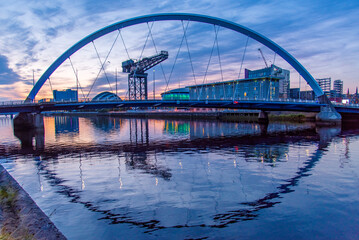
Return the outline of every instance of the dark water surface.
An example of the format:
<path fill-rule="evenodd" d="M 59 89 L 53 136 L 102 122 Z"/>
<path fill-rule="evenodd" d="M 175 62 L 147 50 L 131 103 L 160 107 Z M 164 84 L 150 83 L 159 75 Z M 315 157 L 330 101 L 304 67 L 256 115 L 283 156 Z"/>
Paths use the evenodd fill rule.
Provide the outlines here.
<path fill-rule="evenodd" d="M 104 117 L 85 118 L 58 116 L 44 118 L 45 130 L 14 134 L 10 118 L 0 118 L 0 162 L 29 194 L 60 230 L 70 239 L 359 239 L 359 131 L 336 128 L 317 128 L 312 124 L 271 123 L 267 126 L 254 123 L 238 123 L 108 118 Z"/>

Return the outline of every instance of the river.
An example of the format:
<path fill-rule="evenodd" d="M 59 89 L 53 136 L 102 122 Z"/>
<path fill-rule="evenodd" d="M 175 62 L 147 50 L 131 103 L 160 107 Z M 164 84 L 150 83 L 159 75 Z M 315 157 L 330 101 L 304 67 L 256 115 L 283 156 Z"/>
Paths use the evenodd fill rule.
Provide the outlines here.
<path fill-rule="evenodd" d="M 127 119 L 104 117 L 49 116 L 44 118 L 44 130 L 14 133 L 11 119 L 0 116 L 0 162 L 28 193 L 68 239 L 359 239 L 359 131 L 345 127 L 319 128 L 312 123 L 271 123 L 267 124 L 202 121 L 144 119 Z"/>

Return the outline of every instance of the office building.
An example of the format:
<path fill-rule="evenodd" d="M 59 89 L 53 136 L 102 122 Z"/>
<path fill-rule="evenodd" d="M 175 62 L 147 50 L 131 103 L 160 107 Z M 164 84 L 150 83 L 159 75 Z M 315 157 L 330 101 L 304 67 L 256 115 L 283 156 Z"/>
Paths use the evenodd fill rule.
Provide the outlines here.
<path fill-rule="evenodd" d="M 58 102 L 71 101 L 78 101 L 78 92 L 75 90 L 68 89 L 63 91 L 53 90 L 53 93 L 54 101 Z"/>
<path fill-rule="evenodd" d="M 283 69 L 273 64 L 271 66 L 266 68 L 255 70 L 253 70 L 245 69 L 245 78 L 267 77 L 274 77 L 279 79 L 279 98 L 287 98 L 289 97 L 290 85 L 290 71 L 288 70 Z"/>
<path fill-rule="evenodd" d="M 329 97 L 330 97 L 331 83 L 331 78 L 323 78 L 319 79 L 316 79 L 319 85 L 325 94 Z"/>
<path fill-rule="evenodd" d="M 341 80 L 334 80 L 333 85 L 333 89 L 335 93 L 335 96 L 333 97 L 338 97 L 338 98 L 342 97 L 343 93 L 343 81 Z"/>
<path fill-rule="evenodd" d="M 279 97 L 279 78 L 269 77 L 256 77 L 254 78 L 250 78 L 227 81 L 223 82 L 219 82 L 196 85 L 192 86 L 188 86 L 189 92 L 189 100 L 226 100 L 239 99 L 243 100 L 248 99 L 261 99 L 265 100 L 278 99 Z"/>
<path fill-rule="evenodd" d="M 307 91 L 300 91 L 300 99 L 303 100 L 315 100 L 315 94 L 313 90 L 309 90 Z"/>
<path fill-rule="evenodd" d="M 300 95 L 300 88 L 291 88 L 290 91 L 289 98 L 292 99 L 299 99 Z"/>

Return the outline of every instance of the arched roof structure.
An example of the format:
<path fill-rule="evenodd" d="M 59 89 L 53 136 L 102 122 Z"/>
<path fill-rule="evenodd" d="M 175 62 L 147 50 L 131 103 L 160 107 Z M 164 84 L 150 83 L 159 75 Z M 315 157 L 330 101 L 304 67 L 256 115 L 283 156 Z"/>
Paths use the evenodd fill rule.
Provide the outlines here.
<path fill-rule="evenodd" d="M 27 102 L 31 102 L 35 97 L 45 82 L 58 67 L 68 58 L 77 51 L 89 43 L 107 34 L 120 29 L 134 25 L 149 22 L 175 20 L 190 21 L 199 22 L 217 25 L 237 32 L 245 35 L 263 44 L 280 56 L 299 72 L 299 73 L 311 87 L 318 97 L 325 94 L 316 81 L 311 75 L 294 57 L 281 47 L 266 37 L 252 30 L 237 23 L 214 17 L 204 15 L 185 13 L 163 13 L 161 14 L 154 14 L 137 17 L 121 21 L 105 27 L 85 37 L 75 44 L 62 54 L 59 58 L 55 60 L 39 79 L 25 100 Z"/>
<path fill-rule="evenodd" d="M 106 92 L 102 92 L 96 95 L 92 100 L 93 101 L 110 101 L 117 100 L 122 101 L 120 100 L 122 99 L 115 94 L 110 92 L 104 91 Z"/>

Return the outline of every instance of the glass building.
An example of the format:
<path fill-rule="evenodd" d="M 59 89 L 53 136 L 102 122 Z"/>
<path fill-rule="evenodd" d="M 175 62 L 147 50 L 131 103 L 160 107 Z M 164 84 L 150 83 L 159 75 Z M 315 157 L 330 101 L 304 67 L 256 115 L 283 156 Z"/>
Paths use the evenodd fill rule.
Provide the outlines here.
<path fill-rule="evenodd" d="M 67 89 L 63 91 L 53 90 L 53 95 L 54 101 L 58 102 L 65 101 L 78 101 L 78 92 L 75 90 Z"/>
<path fill-rule="evenodd" d="M 271 66 L 266 68 L 255 70 L 253 70 L 245 69 L 245 78 L 267 77 L 274 77 L 279 79 L 279 98 L 289 98 L 290 92 L 290 71 L 285 69 L 283 69 L 273 64 Z"/>
<path fill-rule="evenodd" d="M 260 99 L 266 100 L 279 98 L 279 78 L 269 77 L 258 77 L 254 78 L 251 78 L 234 80 L 222 82 L 218 82 L 191 86 L 188 87 L 189 91 L 189 100 L 229 100 L 236 99 L 240 100 L 253 99 L 253 100 Z"/>
<path fill-rule="evenodd" d="M 162 100 L 188 100 L 190 99 L 189 94 L 189 88 L 185 87 L 186 88 L 181 88 L 175 89 L 161 93 Z"/>

